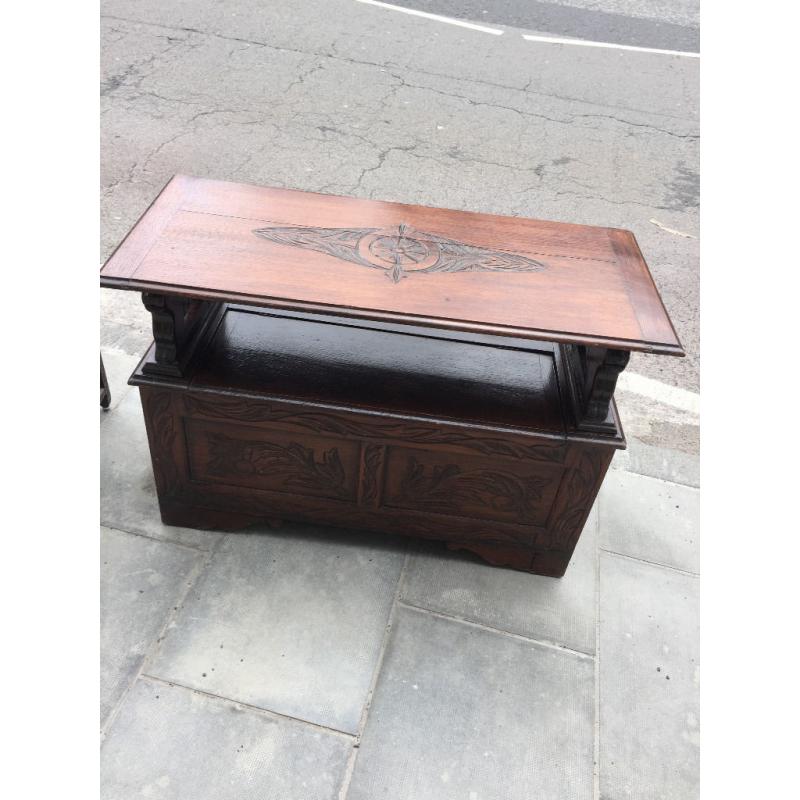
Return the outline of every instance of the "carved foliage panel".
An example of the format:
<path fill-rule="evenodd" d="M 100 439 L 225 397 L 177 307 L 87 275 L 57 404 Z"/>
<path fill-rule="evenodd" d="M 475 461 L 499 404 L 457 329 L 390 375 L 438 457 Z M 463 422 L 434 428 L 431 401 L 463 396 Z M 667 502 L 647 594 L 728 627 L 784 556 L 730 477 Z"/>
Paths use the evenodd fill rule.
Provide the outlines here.
<path fill-rule="evenodd" d="M 167 391 L 155 391 L 141 386 L 140 393 L 148 436 L 154 475 L 160 499 L 172 498 L 180 493 L 183 481 L 180 466 L 183 462 L 182 440 L 179 434 L 176 415 L 173 406 L 174 393 Z"/>
<path fill-rule="evenodd" d="M 348 501 L 355 501 L 359 469 L 359 445 L 353 441 L 296 435 L 276 430 L 269 431 L 245 426 L 228 426 L 201 420 L 185 419 L 190 475 L 194 480 Z"/>
<path fill-rule="evenodd" d="M 606 448 L 575 444 L 568 460 L 568 468 L 548 523 L 550 530 L 550 547 L 571 552 L 577 541 L 597 495 L 601 481 L 610 463 L 614 451 Z"/>
<path fill-rule="evenodd" d="M 383 504 L 389 507 L 408 509 L 452 516 L 467 517 L 526 525 L 543 525 L 553 504 L 563 470 L 556 465 L 493 458 L 461 457 L 454 459 L 451 454 L 401 447 L 389 447 L 387 453 Z"/>
<path fill-rule="evenodd" d="M 560 462 L 566 449 L 558 443 L 525 444 L 496 435 L 447 429 L 431 424 L 375 419 L 362 422 L 356 415 L 278 406 L 269 403 L 228 398 L 201 398 L 184 394 L 185 405 L 192 416 L 185 420 L 191 476 L 193 480 L 346 500 L 370 509 L 391 508 L 515 525 L 544 526 L 564 471 Z M 409 446 L 380 442 L 389 436 L 407 441 Z"/>

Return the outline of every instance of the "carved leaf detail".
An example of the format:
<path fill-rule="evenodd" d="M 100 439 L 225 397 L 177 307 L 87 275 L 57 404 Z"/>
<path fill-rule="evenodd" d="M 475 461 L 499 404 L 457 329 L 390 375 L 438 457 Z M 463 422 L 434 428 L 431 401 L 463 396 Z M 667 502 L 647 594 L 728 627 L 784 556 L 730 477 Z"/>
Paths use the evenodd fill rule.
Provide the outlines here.
<path fill-rule="evenodd" d="M 356 248 L 361 237 L 374 232 L 378 229 L 350 229 L 299 227 L 267 227 L 252 231 L 255 235 L 276 243 L 315 251 L 334 256 L 343 260 L 359 263 L 365 266 L 376 266 L 361 258 L 357 253 Z"/>
<path fill-rule="evenodd" d="M 150 417 L 152 429 L 153 445 L 152 452 L 159 455 L 153 458 L 153 465 L 154 475 L 159 485 L 159 494 L 164 497 L 171 497 L 179 492 L 181 483 L 175 457 L 173 452 L 176 440 L 175 419 L 172 408 L 172 396 L 170 392 L 163 391 L 152 395 L 148 392 L 142 394 L 142 400 Z"/>
<path fill-rule="evenodd" d="M 579 460 L 566 480 L 565 490 L 561 490 L 566 500 L 562 502 L 562 507 L 553 524 L 551 535 L 551 545 L 555 547 L 567 548 L 576 540 L 580 533 L 580 524 L 589 511 L 595 495 L 595 488 L 603 463 L 599 454 L 582 453 Z"/>
<path fill-rule="evenodd" d="M 320 252 L 345 261 L 382 271 L 395 284 L 412 274 L 449 273 L 469 271 L 536 272 L 548 267 L 544 263 L 521 254 L 473 245 L 417 230 L 405 224 L 386 229 L 366 228 L 274 227 L 266 227 L 253 230 L 255 235 L 275 243 Z"/>
<path fill-rule="evenodd" d="M 350 496 L 346 484 L 346 474 L 337 449 L 331 448 L 323 452 L 321 461 L 317 461 L 313 450 L 298 443 L 280 444 L 272 442 L 249 442 L 219 434 L 211 434 L 209 438 L 210 456 L 207 468 L 210 474 L 221 476 L 233 474 L 246 475 L 271 475 L 280 472 L 287 487 L 323 489 L 342 497 Z"/>
<path fill-rule="evenodd" d="M 460 514 L 465 503 L 487 507 L 494 511 L 513 515 L 522 523 L 528 522 L 535 511 L 535 504 L 542 498 L 544 489 L 550 484 L 550 479 L 537 477 L 520 477 L 504 471 L 478 470 L 463 470 L 455 464 L 434 465 L 428 469 L 413 456 L 408 459 L 405 472 L 400 482 L 397 500 L 401 503 L 444 513 Z"/>
<path fill-rule="evenodd" d="M 385 453 L 385 447 L 368 443 L 364 448 L 361 481 L 361 492 L 360 503 L 367 505 L 374 505 L 378 503 L 379 489 L 379 479 L 381 475 Z"/>
<path fill-rule="evenodd" d="M 439 260 L 431 266 L 418 271 L 423 272 L 498 271 L 521 272 L 534 272 L 547 268 L 544 263 L 519 254 L 478 247 L 428 234 L 424 234 L 429 240 L 439 245 Z"/>

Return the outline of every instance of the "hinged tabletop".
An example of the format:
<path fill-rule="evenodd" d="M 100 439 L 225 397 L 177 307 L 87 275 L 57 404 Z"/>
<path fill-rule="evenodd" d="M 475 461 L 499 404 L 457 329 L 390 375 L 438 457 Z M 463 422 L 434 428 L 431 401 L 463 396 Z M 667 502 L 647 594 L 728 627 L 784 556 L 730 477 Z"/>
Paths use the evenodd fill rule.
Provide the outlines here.
<path fill-rule="evenodd" d="M 308 311 L 333 311 L 346 315 L 555 341 L 675 355 L 684 354 L 633 234 L 623 230 L 540 221 L 260 187 L 181 176 L 173 178 L 101 269 L 101 286 Z"/>

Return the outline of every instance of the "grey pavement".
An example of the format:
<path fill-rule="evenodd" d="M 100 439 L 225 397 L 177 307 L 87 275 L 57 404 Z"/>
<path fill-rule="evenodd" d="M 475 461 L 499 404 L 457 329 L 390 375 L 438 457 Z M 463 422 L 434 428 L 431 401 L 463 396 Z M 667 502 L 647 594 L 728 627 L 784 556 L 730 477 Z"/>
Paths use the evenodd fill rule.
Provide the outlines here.
<path fill-rule="evenodd" d="M 634 797 L 643 800 L 694 797 L 698 795 L 699 749 L 699 725 L 698 580 L 696 576 L 600 552 L 599 655 L 599 766 L 600 796 L 605 798 Z"/>
<path fill-rule="evenodd" d="M 386 624 L 405 556 L 403 546 L 365 535 L 331 537 L 329 531 L 297 526 L 269 536 L 246 533 L 225 538 L 203 578 L 196 583 L 170 627 L 151 672 L 173 682 L 355 735 L 381 650 Z"/>
<path fill-rule="evenodd" d="M 198 552 L 157 541 L 142 541 L 121 531 L 103 528 L 101 532 L 101 636 L 103 643 L 101 670 L 101 722 L 106 722 L 109 714 L 138 675 L 150 646 L 160 635 L 171 610 L 185 591 L 189 581 L 202 560 Z M 126 625 L 118 624 L 125 619 Z"/>
<path fill-rule="evenodd" d="M 440 546 L 420 543 L 414 550 L 400 599 L 408 604 L 541 641 L 556 643 L 582 653 L 593 654 L 595 650 L 595 630 L 597 515 L 595 511 L 588 520 L 570 565 L 570 580 L 555 582 L 551 579 L 508 570 L 488 570 L 480 563 L 467 557 L 442 559 Z"/>
<path fill-rule="evenodd" d="M 344 737 L 265 713 L 257 712 L 221 698 L 195 693 L 152 679 L 140 679 L 131 690 L 129 698 L 104 743 L 101 789 L 103 800 L 149 797 L 176 800 L 211 798 L 218 800 L 333 800 L 344 775 L 350 742 Z"/>
<path fill-rule="evenodd" d="M 387 797 L 415 800 L 441 798 L 579 798 L 592 796 L 594 668 L 593 660 L 528 641 L 402 607 L 398 610 L 347 796 L 353 800 Z"/>
<path fill-rule="evenodd" d="M 698 794 L 697 742 L 698 424 L 698 59 L 524 41 L 523 31 L 680 50 L 696 42 L 696 3 L 653 0 L 572 0 L 556 3 L 409 2 L 415 7 L 504 28 L 498 37 L 348 0 L 268 4 L 245 0 L 183 4 L 105 0 L 102 9 L 102 259 L 106 257 L 174 172 L 334 193 L 628 228 L 635 232 L 688 353 L 687 359 L 633 357 L 619 405 L 630 448 L 617 456 L 566 576 L 558 581 L 496 568 L 438 545 L 297 526 L 227 535 L 165 526 L 160 522 L 138 393 L 124 382 L 151 339 L 148 317 L 136 295 L 103 290 L 101 342 L 114 400 L 111 411 L 101 413 L 102 631 L 102 782 L 104 798 L 348 798 L 508 800 L 519 798 L 695 798 Z"/>
<path fill-rule="evenodd" d="M 696 540 L 700 516 L 699 491 L 695 488 L 618 470 L 610 472 L 604 485 L 604 491 L 598 504 L 602 530 L 601 546 L 608 550 L 664 564 L 682 570 L 697 573 L 700 567 L 700 555 Z"/>

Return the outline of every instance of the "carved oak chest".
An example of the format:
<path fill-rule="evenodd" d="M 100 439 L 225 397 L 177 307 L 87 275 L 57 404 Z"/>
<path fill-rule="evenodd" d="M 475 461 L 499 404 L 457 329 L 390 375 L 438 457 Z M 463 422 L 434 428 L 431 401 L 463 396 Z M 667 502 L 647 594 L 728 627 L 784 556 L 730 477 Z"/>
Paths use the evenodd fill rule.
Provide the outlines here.
<path fill-rule="evenodd" d="M 166 524 L 235 530 L 259 521 L 300 520 L 348 528 L 432 538 L 475 552 L 488 562 L 552 576 L 563 575 L 615 450 L 625 445 L 612 393 L 631 350 L 683 354 L 632 235 L 623 231 L 497 217 L 175 177 L 102 269 L 101 284 L 140 292 L 153 317 L 154 342 L 130 380 L 140 388 L 162 516 Z"/>

